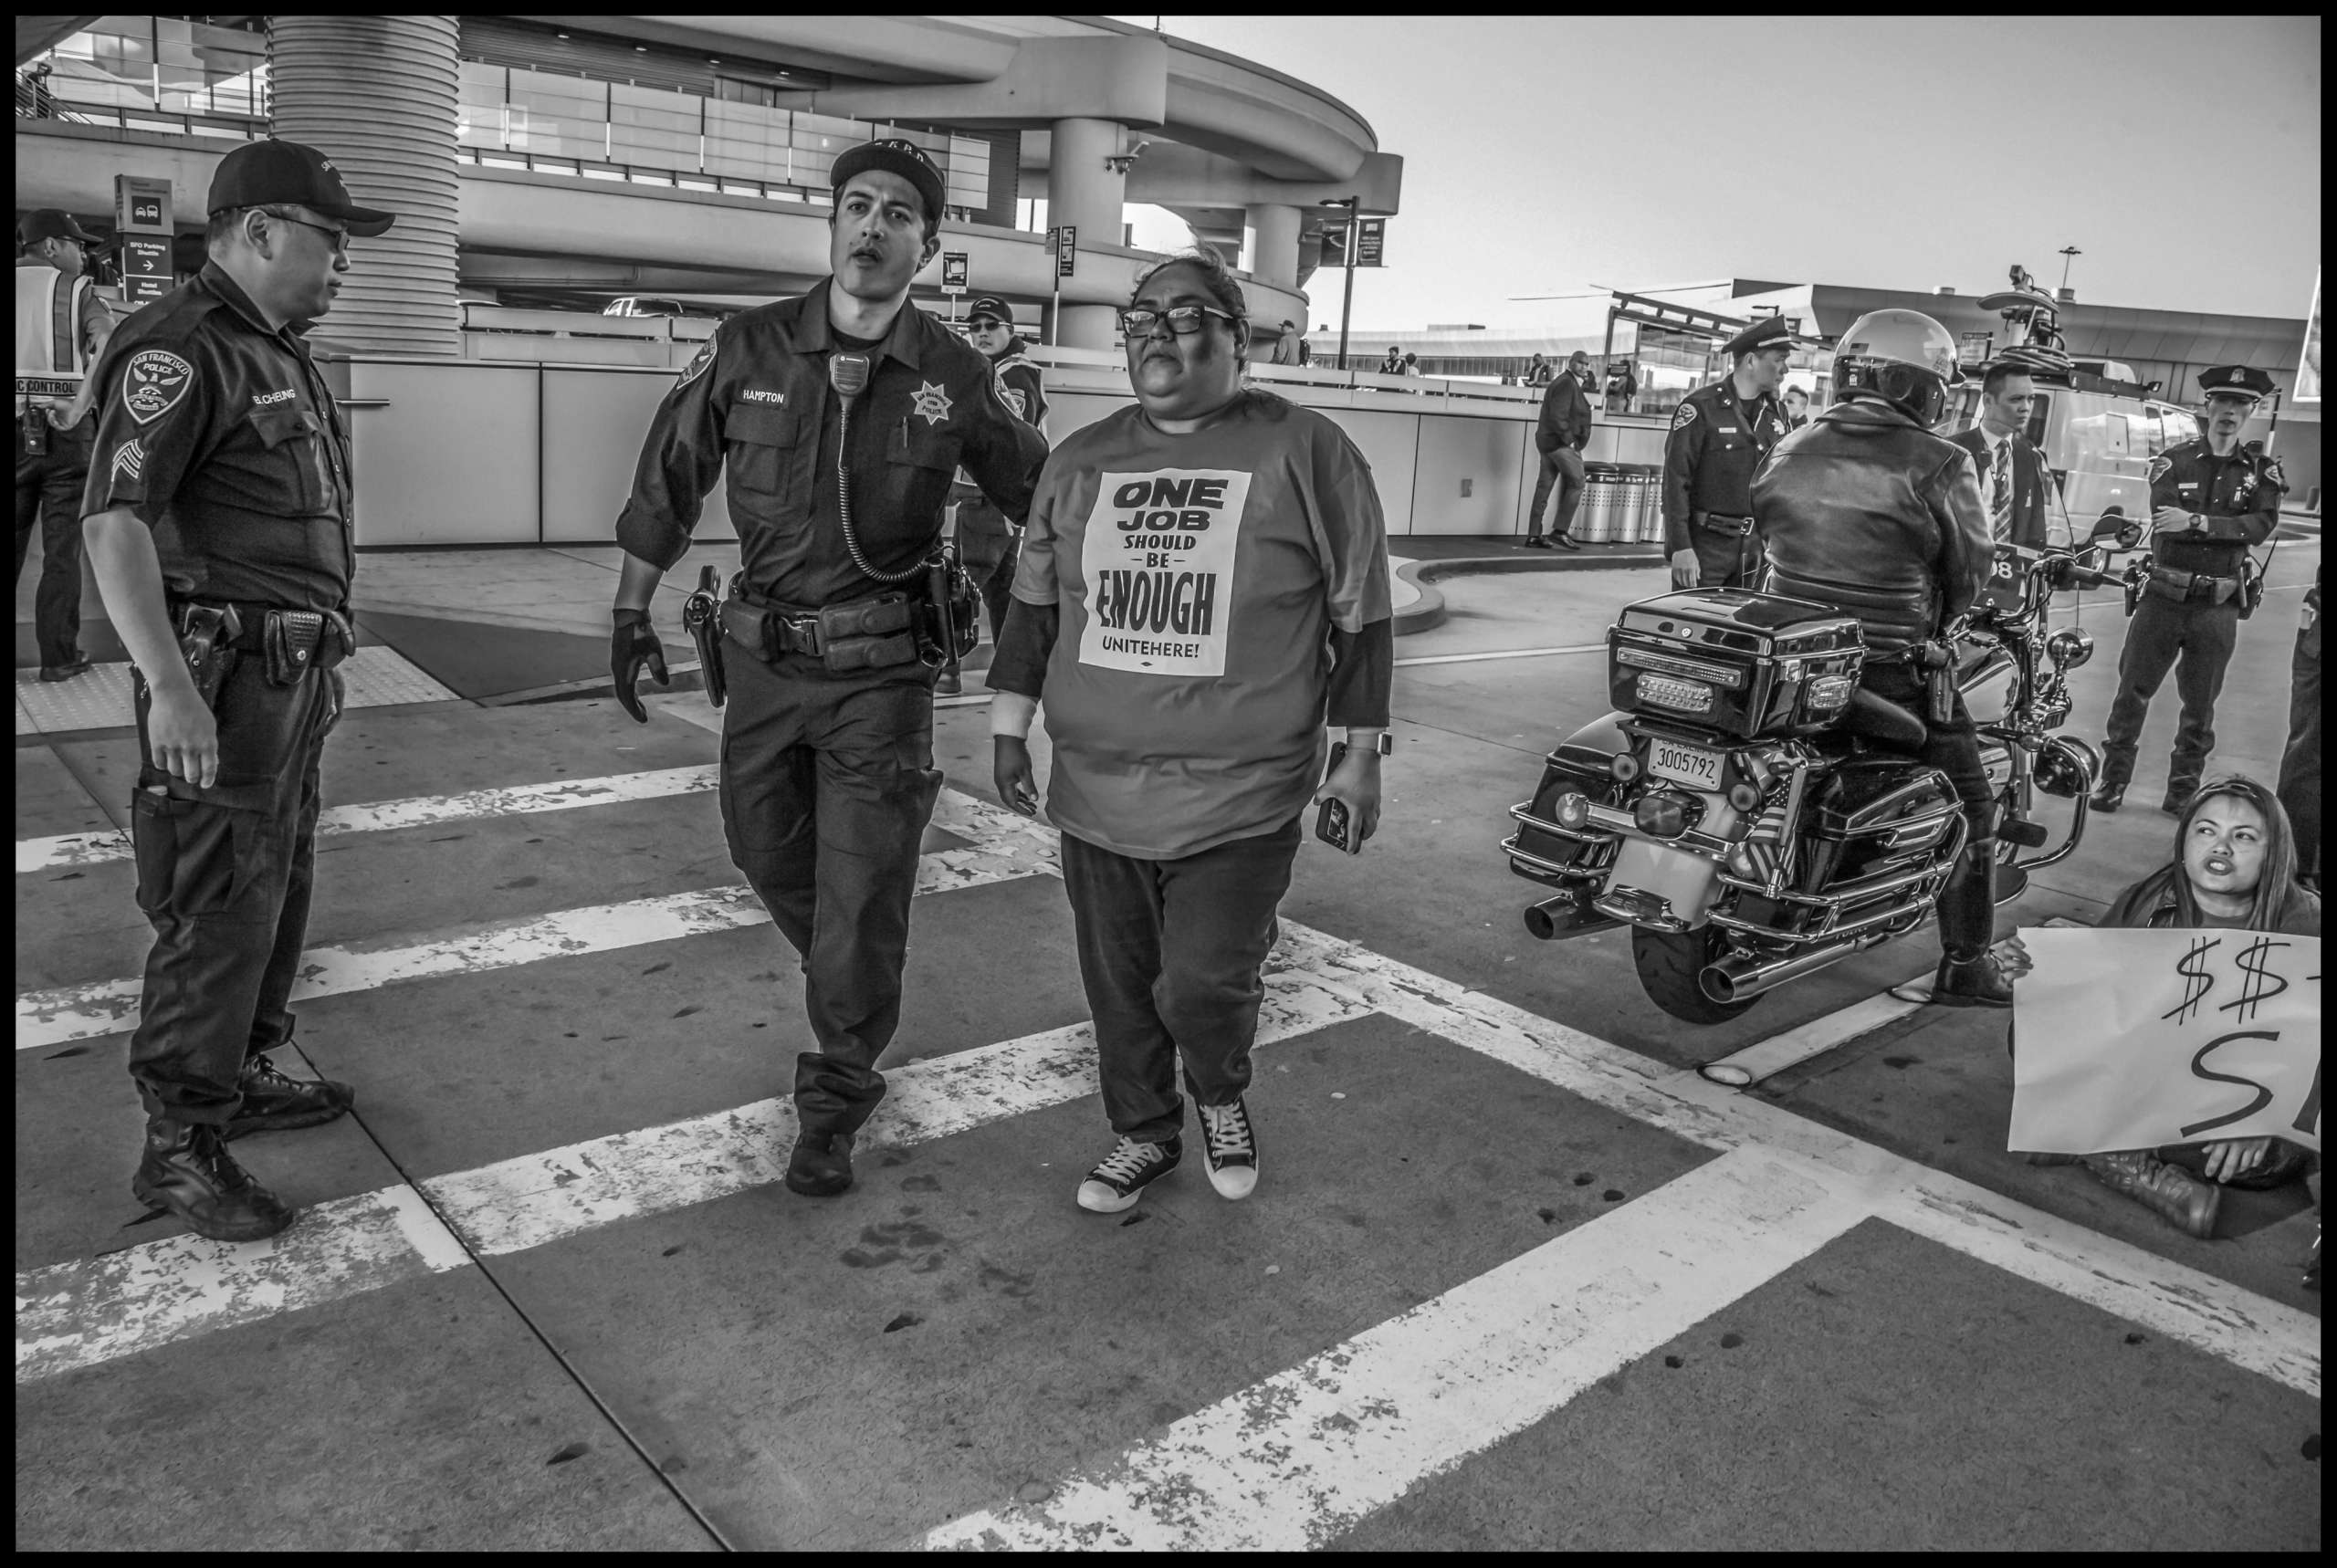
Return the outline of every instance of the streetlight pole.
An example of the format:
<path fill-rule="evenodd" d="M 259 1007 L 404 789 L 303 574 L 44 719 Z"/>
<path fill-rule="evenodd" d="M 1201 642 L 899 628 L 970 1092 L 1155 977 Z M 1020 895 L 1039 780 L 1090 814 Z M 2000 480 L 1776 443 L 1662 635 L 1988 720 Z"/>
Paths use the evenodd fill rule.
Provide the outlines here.
<path fill-rule="evenodd" d="M 1328 204 L 1346 206 L 1350 219 L 1347 226 L 1343 257 L 1345 275 L 1343 289 L 1343 305 L 1337 364 L 1341 371 L 1347 371 L 1353 282 L 1357 256 L 1359 196 L 1352 195 L 1340 201 Z"/>
<path fill-rule="evenodd" d="M 2068 279 L 2073 259 L 2083 253 L 2074 246 L 2062 248 L 2059 252 L 2065 258 L 2063 277 L 2061 281 L 2061 290 L 2066 292 L 2068 286 Z"/>

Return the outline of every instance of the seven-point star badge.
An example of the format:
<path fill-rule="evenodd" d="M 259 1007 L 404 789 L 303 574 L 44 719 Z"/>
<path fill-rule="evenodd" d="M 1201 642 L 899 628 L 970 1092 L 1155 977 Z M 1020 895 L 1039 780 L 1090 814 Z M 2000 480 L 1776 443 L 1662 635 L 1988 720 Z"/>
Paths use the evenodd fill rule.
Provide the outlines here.
<path fill-rule="evenodd" d="M 949 417 L 951 404 L 941 387 L 932 383 L 921 383 L 914 397 L 913 413 L 926 418 L 929 425 L 939 424 Z"/>

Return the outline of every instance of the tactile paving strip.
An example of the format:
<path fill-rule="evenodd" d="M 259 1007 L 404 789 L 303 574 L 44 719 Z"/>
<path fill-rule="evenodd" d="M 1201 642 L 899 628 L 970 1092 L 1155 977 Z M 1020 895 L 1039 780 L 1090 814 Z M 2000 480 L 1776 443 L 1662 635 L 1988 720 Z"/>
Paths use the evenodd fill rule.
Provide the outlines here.
<path fill-rule="evenodd" d="M 131 664 L 123 662 L 95 664 L 87 674 L 62 683 L 40 684 L 36 671 L 17 671 L 16 735 L 58 734 L 81 730 L 127 727 L 133 722 Z M 365 645 L 341 666 L 350 708 L 459 700 L 456 695 L 389 646 Z"/>

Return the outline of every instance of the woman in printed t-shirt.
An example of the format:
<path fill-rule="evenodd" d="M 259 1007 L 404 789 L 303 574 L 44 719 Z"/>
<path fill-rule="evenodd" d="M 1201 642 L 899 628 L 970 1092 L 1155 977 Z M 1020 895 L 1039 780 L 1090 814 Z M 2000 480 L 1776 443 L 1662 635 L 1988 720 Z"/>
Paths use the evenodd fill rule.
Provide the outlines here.
<path fill-rule="evenodd" d="M 1376 828 L 1392 662 L 1390 595 L 1383 517 L 1368 465 L 1335 423 L 1241 381 L 1250 330 L 1239 286 L 1214 255 L 1163 262 L 1142 278 L 1122 321 L 1137 402 L 1072 435 L 1050 457 L 1032 507 L 1008 621 L 990 674 L 996 782 L 1004 803 L 1028 816 L 1038 807 L 1027 734 L 1043 695 L 1053 751 L 1046 807 L 1063 834 L 1063 870 L 1099 1049 L 1103 1100 L 1118 1143 L 1078 1188 L 1084 1208 L 1116 1213 L 1180 1161 L 1183 1113 L 1177 1068 L 1197 1108 L 1211 1185 L 1227 1198 L 1246 1197 L 1258 1177 L 1258 1142 L 1243 1100 L 1278 902 L 1288 886 L 1309 802 L 1336 797 L 1348 812 L 1357 846 Z M 1326 723 L 1346 728 L 1346 753 L 1318 790 Z"/>

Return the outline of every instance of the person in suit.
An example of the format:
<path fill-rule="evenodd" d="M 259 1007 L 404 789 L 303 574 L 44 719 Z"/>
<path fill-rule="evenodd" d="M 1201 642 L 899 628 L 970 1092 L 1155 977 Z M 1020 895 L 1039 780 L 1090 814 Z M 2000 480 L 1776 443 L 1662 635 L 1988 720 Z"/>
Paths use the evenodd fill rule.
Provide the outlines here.
<path fill-rule="evenodd" d="M 1783 396 L 1787 415 L 1788 433 L 1809 423 L 1810 395 L 1807 389 L 1797 384 L 1786 387 Z"/>
<path fill-rule="evenodd" d="M 1524 548 L 1578 549 L 1580 545 L 1571 538 L 1570 527 L 1586 488 L 1586 474 L 1581 454 L 1591 430 L 1592 413 L 1588 393 L 1592 383 L 1587 353 L 1577 351 L 1569 359 L 1566 371 L 1550 382 L 1543 399 L 1535 437 L 1540 458 L 1540 471 L 1534 495 Z M 1540 532 L 1542 517 L 1555 484 L 1559 493 L 1557 511 L 1551 534 L 1546 538 Z"/>
<path fill-rule="evenodd" d="M 2035 550 L 2048 543 L 2046 471 L 2042 455 L 2025 434 L 2037 393 L 2032 377 L 2018 366 L 1998 361 L 1984 372 L 1978 423 L 1950 437 L 1973 455 L 1994 542 Z"/>

